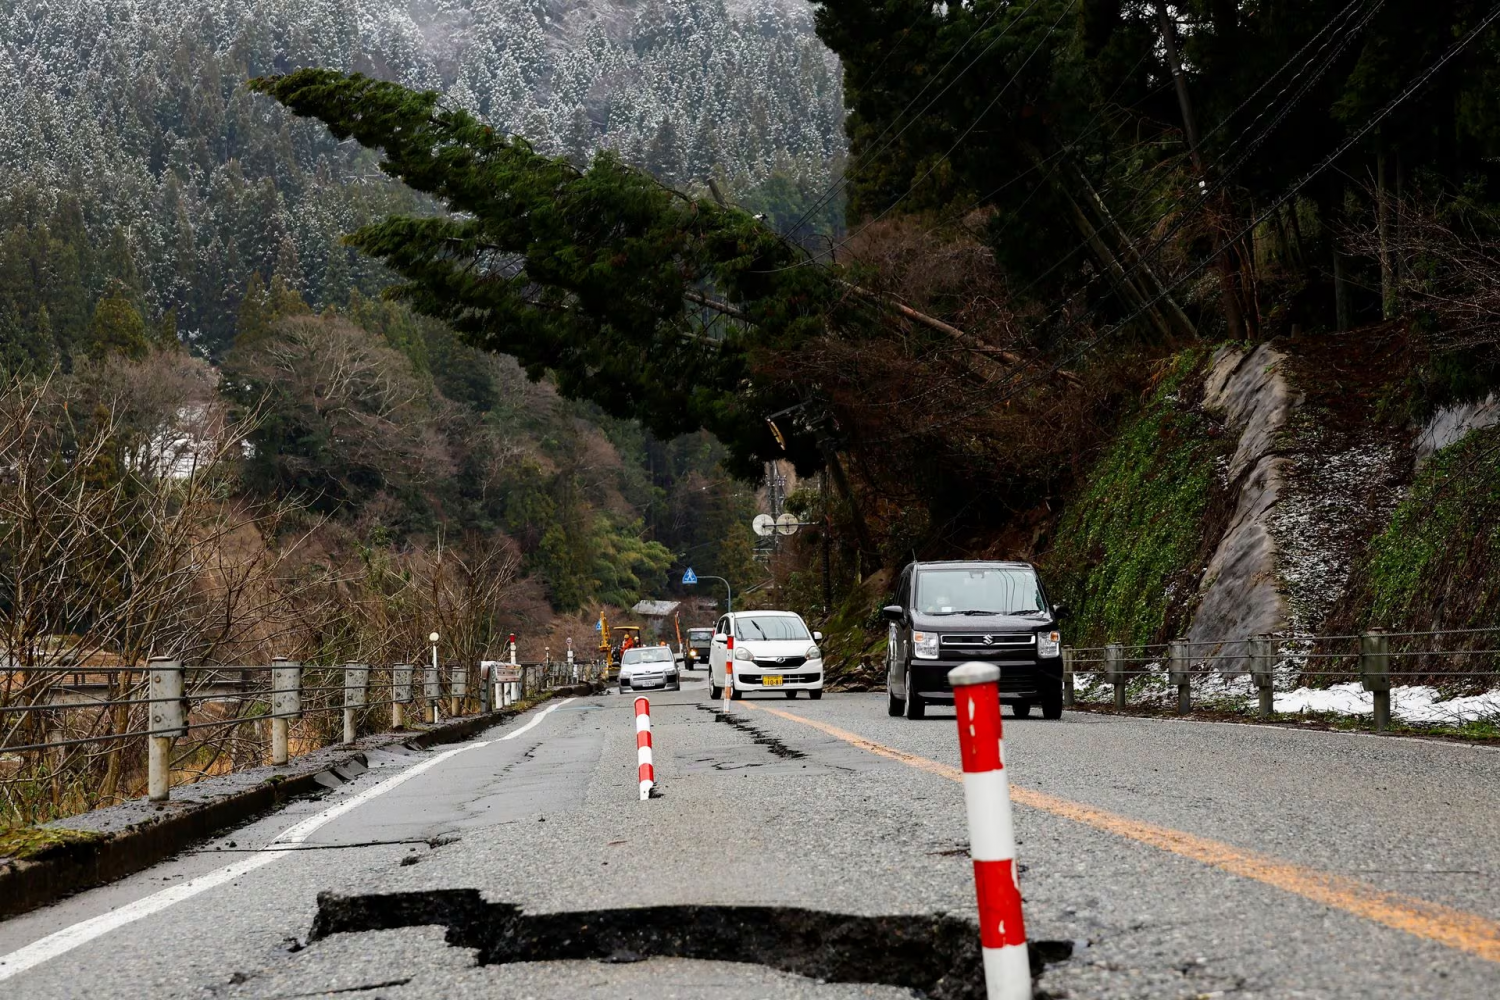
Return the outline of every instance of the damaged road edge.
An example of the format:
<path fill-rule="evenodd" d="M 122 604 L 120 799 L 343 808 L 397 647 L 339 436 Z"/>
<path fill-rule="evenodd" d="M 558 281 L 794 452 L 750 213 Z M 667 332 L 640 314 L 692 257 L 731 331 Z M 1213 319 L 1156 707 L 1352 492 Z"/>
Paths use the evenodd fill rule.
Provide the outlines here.
<path fill-rule="evenodd" d="M 340 760 L 299 774 L 274 773 L 240 790 L 201 802 L 174 802 L 142 822 L 132 822 L 123 829 L 50 850 L 32 860 L 0 864 L 0 920 L 26 913 L 90 888 L 109 884 L 152 866 L 226 830 L 269 813 L 298 798 L 327 791 L 352 780 L 367 769 L 366 751 L 386 745 L 403 745 L 415 751 L 460 742 L 535 707 L 540 701 L 460 720 L 425 731 L 383 734 Z M 254 771 L 260 769 L 236 773 L 241 780 L 254 780 Z M 108 809 L 138 808 L 138 801 Z M 107 809 L 84 815 L 97 817 Z"/>

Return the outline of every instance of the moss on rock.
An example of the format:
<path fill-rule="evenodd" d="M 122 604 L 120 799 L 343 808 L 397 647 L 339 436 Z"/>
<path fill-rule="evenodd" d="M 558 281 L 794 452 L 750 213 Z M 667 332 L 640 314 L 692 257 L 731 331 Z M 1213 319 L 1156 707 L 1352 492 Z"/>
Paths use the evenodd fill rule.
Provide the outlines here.
<path fill-rule="evenodd" d="M 1473 432 L 1436 454 L 1422 467 L 1383 531 L 1372 541 L 1368 561 L 1360 575 L 1358 605 L 1368 609 L 1364 624 L 1398 628 L 1456 628 L 1494 625 L 1500 604 L 1500 456 L 1500 427 Z"/>
<path fill-rule="evenodd" d="M 1188 611 L 1196 584 L 1194 569 L 1200 551 L 1215 478 L 1215 463 L 1225 452 L 1214 420 L 1200 409 L 1204 350 L 1192 350 L 1170 358 L 1150 395 L 1123 422 L 1119 435 L 1068 504 L 1045 564 L 1054 598 L 1067 602 L 1073 614 L 1066 627 L 1070 644 L 1083 645 L 1112 641 L 1143 643 L 1162 640 Z"/>
<path fill-rule="evenodd" d="M 103 839 L 105 835 L 97 832 L 50 827 L 12 827 L 0 830 L 0 859 L 34 860 L 71 845 L 94 842 Z"/>

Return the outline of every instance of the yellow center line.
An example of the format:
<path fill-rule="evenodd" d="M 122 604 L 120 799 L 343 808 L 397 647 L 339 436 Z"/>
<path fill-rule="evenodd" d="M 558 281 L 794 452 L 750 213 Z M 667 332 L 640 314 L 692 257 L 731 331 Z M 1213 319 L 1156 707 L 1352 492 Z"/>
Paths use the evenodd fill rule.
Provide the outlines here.
<path fill-rule="evenodd" d="M 1385 891 L 1358 880 L 1336 875 L 1181 831 L 1132 818 L 1046 793 L 1011 785 L 1012 800 L 1018 803 L 1185 857 L 1242 877 L 1256 880 L 1332 908 L 1338 909 L 1417 937 L 1457 949 L 1492 962 L 1500 962 L 1500 923 L 1482 916 L 1402 894 Z M 962 769 L 884 745 L 835 726 L 778 709 L 742 702 L 742 706 L 806 725 L 872 753 L 957 782 L 962 782 Z"/>

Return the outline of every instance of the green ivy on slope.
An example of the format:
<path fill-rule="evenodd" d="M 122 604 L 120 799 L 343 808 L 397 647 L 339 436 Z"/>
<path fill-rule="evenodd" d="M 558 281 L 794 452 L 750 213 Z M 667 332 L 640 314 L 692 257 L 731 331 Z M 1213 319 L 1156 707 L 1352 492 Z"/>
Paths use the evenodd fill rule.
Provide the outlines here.
<path fill-rule="evenodd" d="M 1386 529 L 1373 540 L 1363 580 L 1370 625 L 1405 628 L 1460 627 L 1495 624 L 1495 609 L 1500 606 L 1500 508 L 1500 427 L 1476 431 L 1437 453 L 1418 473 L 1408 493 L 1396 509 Z"/>
<path fill-rule="evenodd" d="M 1111 448 L 1083 482 L 1060 523 L 1055 544 L 1046 561 L 1046 574 L 1056 599 L 1066 601 L 1072 613 L 1066 627 L 1070 644 L 1159 641 L 1172 624 L 1173 610 L 1184 606 L 1193 583 L 1193 561 L 1200 547 L 1217 458 L 1223 448 L 1209 433 L 1214 424 L 1195 405 L 1199 396 L 1203 351 L 1189 351 L 1176 356 L 1152 393 L 1124 423 Z"/>

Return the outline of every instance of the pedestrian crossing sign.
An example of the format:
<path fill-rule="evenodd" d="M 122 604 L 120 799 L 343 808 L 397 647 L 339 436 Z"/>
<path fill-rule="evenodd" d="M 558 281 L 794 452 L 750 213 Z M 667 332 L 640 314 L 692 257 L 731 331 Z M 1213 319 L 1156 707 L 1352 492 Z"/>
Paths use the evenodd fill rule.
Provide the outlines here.
<path fill-rule="evenodd" d="M 690 585 L 698 583 L 698 579 L 693 569 L 690 566 L 685 572 L 682 579 L 682 585 Z"/>

